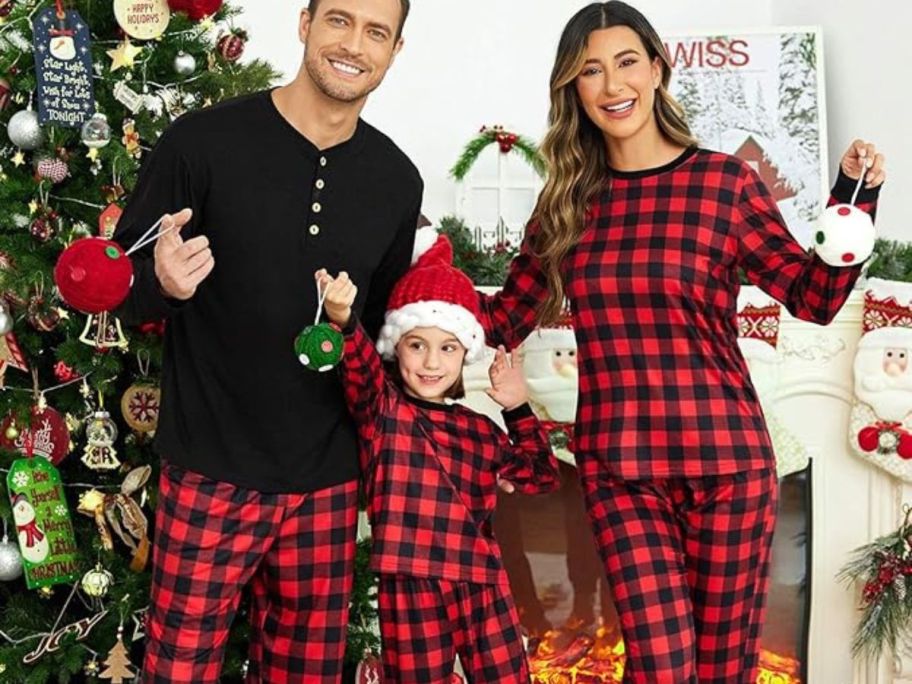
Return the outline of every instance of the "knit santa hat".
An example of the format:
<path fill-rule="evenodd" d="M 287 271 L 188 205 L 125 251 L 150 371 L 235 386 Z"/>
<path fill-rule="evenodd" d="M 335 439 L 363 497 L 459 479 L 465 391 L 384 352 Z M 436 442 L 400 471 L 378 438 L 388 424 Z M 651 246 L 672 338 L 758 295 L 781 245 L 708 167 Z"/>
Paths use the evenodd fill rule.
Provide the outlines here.
<path fill-rule="evenodd" d="M 478 296 L 470 279 L 453 265 L 453 252 L 451 243 L 445 235 L 439 235 L 431 226 L 417 230 L 411 269 L 402 277 L 392 290 L 385 318 L 377 343 L 378 352 L 387 360 L 394 358 L 395 346 L 403 335 L 417 327 L 437 327 L 454 335 L 466 349 L 465 363 L 469 364 L 483 357 L 485 336 L 478 319 L 480 314 Z"/>

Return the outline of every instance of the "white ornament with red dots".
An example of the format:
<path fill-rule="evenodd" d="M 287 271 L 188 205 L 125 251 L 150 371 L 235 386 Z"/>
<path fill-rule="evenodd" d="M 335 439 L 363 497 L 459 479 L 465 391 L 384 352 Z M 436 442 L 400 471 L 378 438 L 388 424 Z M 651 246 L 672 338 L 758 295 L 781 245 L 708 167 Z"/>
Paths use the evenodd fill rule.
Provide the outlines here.
<path fill-rule="evenodd" d="M 838 267 L 851 266 L 864 262 L 872 253 L 876 236 L 873 222 L 869 214 L 855 206 L 848 204 L 837 204 L 827 208 L 820 217 L 814 239 L 814 248 L 817 255 L 828 265 Z"/>

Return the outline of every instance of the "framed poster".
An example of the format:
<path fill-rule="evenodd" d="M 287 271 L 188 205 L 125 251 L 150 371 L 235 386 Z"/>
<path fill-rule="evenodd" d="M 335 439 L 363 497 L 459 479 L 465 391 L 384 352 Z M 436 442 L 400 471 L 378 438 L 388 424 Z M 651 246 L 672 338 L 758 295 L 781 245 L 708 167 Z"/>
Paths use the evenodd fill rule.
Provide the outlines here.
<path fill-rule="evenodd" d="M 701 146 L 735 155 L 751 164 L 758 172 L 777 201 L 780 211 L 793 234 L 804 247 L 810 247 L 814 221 L 825 206 L 830 185 L 827 158 L 822 35 L 818 27 L 799 27 L 759 30 L 673 34 L 663 37 L 673 69 L 670 91 L 684 108 L 689 123 Z"/>

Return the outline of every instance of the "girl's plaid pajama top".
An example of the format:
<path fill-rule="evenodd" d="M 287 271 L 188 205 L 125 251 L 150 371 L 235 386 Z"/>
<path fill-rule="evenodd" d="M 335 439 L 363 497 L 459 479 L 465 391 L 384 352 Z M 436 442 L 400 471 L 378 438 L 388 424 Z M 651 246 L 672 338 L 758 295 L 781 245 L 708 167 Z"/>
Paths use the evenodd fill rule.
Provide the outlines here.
<path fill-rule="evenodd" d="M 511 481 L 521 493 L 549 492 L 559 486 L 557 463 L 545 432 L 527 404 L 503 413 L 509 437 L 490 418 L 457 404 L 439 404 L 409 397 L 388 378 L 374 345 L 355 318 L 347 327 L 341 371 L 346 400 L 358 426 L 362 466 L 373 538 L 371 568 L 379 573 L 443 579 L 481 584 L 506 584 L 499 548 L 491 533 L 491 520 L 497 497 L 497 476 Z"/>

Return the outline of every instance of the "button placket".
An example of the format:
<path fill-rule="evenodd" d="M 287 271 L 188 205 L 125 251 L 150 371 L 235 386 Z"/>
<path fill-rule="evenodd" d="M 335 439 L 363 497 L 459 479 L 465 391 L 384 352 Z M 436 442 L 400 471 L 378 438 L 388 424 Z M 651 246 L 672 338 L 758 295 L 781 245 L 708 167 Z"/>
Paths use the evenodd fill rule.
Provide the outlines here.
<path fill-rule="evenodd" d="M 321 231 L 321 227 L 316 221 L 316 216 L 322 212 L 323 208 L 320 198 L 321 192 L 325 187 L 326 183 L 324 178 L 318 176 L 315 180 L 312 189 L 310 210 L 314 222 L 310 223 L 307 229 L 308 234 L 312 237 L 318 236 Z M 319 174 L 321 170 L 326 168 L 328 162 L 326 157 L 321 155 L 318 161 L 318 166 L 317 173 Z"/>

